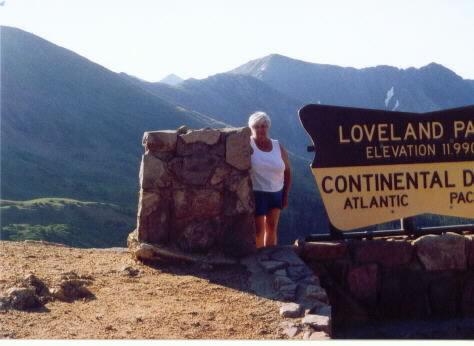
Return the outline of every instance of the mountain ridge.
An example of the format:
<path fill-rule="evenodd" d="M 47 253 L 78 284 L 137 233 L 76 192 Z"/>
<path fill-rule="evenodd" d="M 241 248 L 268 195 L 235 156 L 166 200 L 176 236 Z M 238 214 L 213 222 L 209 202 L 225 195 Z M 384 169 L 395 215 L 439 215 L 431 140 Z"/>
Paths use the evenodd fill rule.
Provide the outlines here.
<path fill-rule="evenodd" d="M 175 128 L 181 125 L 204 127 L 213 123 L 197 113 L 179 108 L 136 86 L 113 72 L 73 52 L 20 29 L 1 27 L 2 62 L 2 125 L 1 129 L 2 159 L 2 198 L 17 199 L 26 199 L 51 195 L 83 199 L 96 198 L 102 194 L 109 202 L 117 199 L 104 189 L 103 180 L 130 185 L 142 150 L 140 140 L 144 131 L 165 127 Z M 74 185 L 78 175 L 82 175 L 95 189 Z M 40 182 L 32 173 L 39 170 L 44 176 Z M 115 160 L 109 159 L 111 152 L 116 153 Z M 123 142 L 136 144 L 124 147 Z M 128 179 L 123 180 L 123 174 L 128 175 Z M 36 51 L 34 56 L 27 52 Z"/>
<path fill-rule="evenodd" d="M 423 112 L 472 104 L 474 103 L 474 93 L 472 89 L 472 84 L 441 64 L 431 63 L 420 68 L 411 67 L 406 69 L 385 65 L 381 65 L 359 69 L 334 65 L 312 63 L 275 54 L 271 54 L 262 58 L 252 60 L 229 71 L 229 73 L 251 75 L 263 81 L 283 93 L 306 103 L 320 103 L 332 105 L 357 107 L 408 111 L 413 112 Z M 392 105 L 384 104 L 387 94 L 395 93 Z"/>

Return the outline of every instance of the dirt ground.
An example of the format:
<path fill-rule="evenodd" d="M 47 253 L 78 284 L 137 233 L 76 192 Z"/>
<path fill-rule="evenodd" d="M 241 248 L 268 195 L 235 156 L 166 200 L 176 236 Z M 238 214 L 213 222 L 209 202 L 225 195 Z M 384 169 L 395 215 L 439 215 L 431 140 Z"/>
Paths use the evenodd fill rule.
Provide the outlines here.
<path fill-rule="evenodd" d="M 211 270 L 190 265 L 163 265 L 152 267 L 134 261 L 124 249 L 80 249 L 30 242 L 0 242 L 0 296 L 16 281 L 29 273 L 33 273 L 50 287 L 54 287 L 59 281 L 61 273 L 73 271 L 81 275 L 90 275 L 95 279 L 89 287 L 96 298 L 76 300 L 70 303 L 58 301 L 48 302 L 43 309 L 27 311 L 8 310 L 0 312 L 0 338 L 63 339 L 264 339 L 287 338 L 278 333 L 278 324 L 284 320 L 280 316 L 277 302 L 256 295 L 249 291 L 246 271 L 242 268 L 215 268 Z M 127 276 L 122 269 L 125 265 L 142 270 L 137 276 Z"/>

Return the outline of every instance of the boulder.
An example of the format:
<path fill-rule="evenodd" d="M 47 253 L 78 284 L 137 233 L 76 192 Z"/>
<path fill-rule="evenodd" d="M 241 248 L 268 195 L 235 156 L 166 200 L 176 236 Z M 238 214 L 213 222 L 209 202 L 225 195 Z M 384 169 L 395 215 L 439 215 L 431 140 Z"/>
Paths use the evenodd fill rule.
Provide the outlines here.
<path fill-rule="evenodd" d="M 277 270 L 276 270 L 272 273 L 276 276 L 287 276 L 287 273 L 285 269 L 279 269 Z"/>
<path fill-rule="evenodd" d="M 223 199 L 220 191 L 213 189 L 201 188 L 199 189 L 178 189 L 173 192 L 174 209 L 174 216 L 179 219 L 182 218 L 190 219 L 205 218 L 209 218 L 217 216 L 221 213 Z"/>
<path fill-rule="evenodd" d="M 131 247 L 131 250 L 136 258 L 142 260 L 156 260 L 158 256 L 157 256 L 153 246 L 151 244 L 143 243 L 138 243 L 138 241 L 136 246 Z"/>
<path fill-rule="evenodd" d="M 308 313 L 313 314 L 324 315 L 331 316 L 331 305 L 329 305 L 329 303 L 317 300 L 318 299 L 313 299 L 310 303 L 310 308 L 308 309 Z"/>
<path fill-rule="evenodd" d="M 170 233 L 170 226 L 171 222 L 170 217 L 170 205 L 165 205 L 161 208 L 159 208 L 150 214 L 144 217 L 139 216 L 138 220 L 138 224 L 139 240 L 148 242 L 153 243 L 166 243 L 169 241 Z"/>
<path fill-rule="evenodd" d="M 225 209 L 224 211 L 225 215 L 236 215 L 244 213 L 253 213 L 255 209 L 255 203 L 251 179 L 249 175 L 241 174 L 232 174 L 227 177 L 225 184 L 226 189 L 225 200 Z"/>
<path fill-rule="evenodd" d="M 181 249 L 185 251 L 198 252 L 204 252 L 210 249 L 213 245 L 217 243 L 220 230 L 220 224 L 218 219 L 204 219 L 200 220 L 194 220 L 186 225 L 182 231 L 177 243 Z"/>
<path fill-rule="evenodd" d="M 287 328 L 283 331 L 288 337 L 292 338 L 296 336 L 300 331 L 300 329 L 297 325 L 293 325 L 293 326 Z"/>
<path fill-rule="evenodd" d="M 346 253 L 347 249 L 347 244 L 343 241 L 332 241 L 330 242 L 305 242 L 303 246 L 302 255 L 305 260 L 312 260 L 319 261 L 332 260 L 344 257 Z"/>
<path fill-rule="evenodd" d="M 146 216 L 157 210 L 162 200 L 160 192 L 154 191 L 149 192 L 149 191 L 140 190 L 139 195 L 139 201 L 138 216 L 141 217 Z"/>
<path fill-rule="evenodd" d="M 26 310 L 38 308 L 43 306 L 52 299 L 50 291 L 46 284 L 32 273 L 28 273 L 23 279 L 17 281 L 15 286 L 8 289 L 5 296 L 0 298 L 0 310 L 6 310 L 10 308 L 20 310 Z"/>
<path fill-rule="evenodd" d="M 466 239 L 464 236 L 451 232 L 439 235 L 425 235 L 412 242 L 416 248 L 416 252 L 419 259 L 423 264 L 427 271 L 452 270 L 465 270 L 467 265 L 466 250 Z"/>
<path fill-rule="evenodd" d="M 352 268 L 348 271 L 347 278 L 347 282 L 350 293 L 357 299 L 366 303 L 375 304 L 377 299 L 378 283 L 378 264 L 367 264 L 365 265 L 357 266 Z"/>
<path fill-rule="evenodd" d="M 293 318 L 301 317 L 304 311 L 302 305 L 292 302 L 290 303 L 286 303 L 281 306 L 279 312 L 282 317 Z"/>
<path fill-rule="evenodd" d="M 214 172 L 215 167 L 218 165 L 219 161 L 217 157 L 208 154 L 200 156 L 194 155 L 186 156 L 183 158 L 177 157 L 169 161 L 169 165 L 170 169 L 179 180 L 185 184 L 200 185 L 202 186 L 206 184 Z"/>
<path fill-rule="evenodd" d="M 176 131 L 178 135 L 185 134 L 189 131 L 189 128 L 185 125 L 183 125 L 179 127 L 178 128 Z"/>
<path fill-rule="evenodd" d="M 250 169 L 251 165 L 251 150 L 250 139 L 251 131 L 249 127 L 244 127 L 238 131 L 227 134 L 226 139 L 226 162 L 232 166 L 240 170 L 246 170 Z"/>
<path fill-rule="evenodd" d="M 309 326 L 313 328 L 317 331 L 323 331 L 327 333 L 330 333 L 330 317 L 322 315 L 312 314 L 308 314 L 302 319 L 302 323 Z"/>
<path fill-rule="evenodd" d="M 169 231 L 171 207 L 171 193 L 167 190 L 163 189 L 159 191 L 149 192 L 140 189 L 139 201 L 139 205 L 137 217 L 137 223 L 138 237 L 140 241 L 145 241 L 154 243 L 161 242 L 167 243 L 169 236 Z"/>
<path fill-rule="evenodd" d="M 142 143 L 147 150 L 159 152 L 172 151 L 176 150 L 177 136 L 177 132 L 173 130 L 162 130 L 158 131 L 151 131 L 145 132 L 143 136 Z"/>
<path fill-rule="evenodd" d="M 14 309 L 21 310 L 25 310 L 39 308 L 43 306 L 44 304 L 39 298 L 35 291 L 35 287 L 13 287 L 7 290 L 7 297 L 8 302 L 6 305 Z"/>
<path fill-rule="evenodd" d="M 168 162 L 175 156 L 174 153 L 175 152 L 164 152 L 148 151 L 144 152 L 147 153 L 151 153 L 151 155 L 160 160 L 164 162 Z"/>
<path fill-rule="evenodd" d="M 285 262 L 293 266 L 306 266 L 304 261 L 298 256 L 291 246 L 287 246 L 289 247 L 282 247 L 271 254 L 271 258 L 274 260 L 277 260 Z"/>
<path fill-rule="evenodd" d="M 149 151 L 148 153 L 143 154 L 142 157 L 139 174 L 139 181 L 141 189 L 154 189 L 169 186 L 171 182 L 171 179 L 167 171 L 166 167 L 166 163 L 152 155 Z"/>
<path fill-rule="evenodd" d="M 222 183 L 226 178 L 230 172 L 232 170 L 225 164 L 216 167 L 212 176 L 210 180 L 210 184 L 212 185 L 216 185 Z"/>
<path fill-rule="evenodd" d="M 0 296 L 0 312 L 7 311 L 10 307 L 10 300 L 8 296 Z"/>
<path fill-rule="evenodd" d="M 327 305 L 322 306 L 315 311 L 316 314 L 326 316 L 331 317 L 332 309 L 330 305 L 326 304 Z"/>
<path fill-rule="evenodd" d="M 221 158 L 225 157 L 225 142 L 220 140 L 217 144 L 209 145 L 203 142 L 186 143 L 180 138 L 178 138 L 176 149 L 176 155 L 182 157 L 188 156 L 195 155 L 193 156 L 212 155 Z"/>
<path fill-rule="evenodd" d="M 291 321 L 282 321 L 279 325 L 283 334 L 287 335 L 290 339 L 291 338 L 295 337 L 300 331 L 301 333 L 301 326 L 299 323 L 295 323 Z"/>
<path fill-rule="evenodd" d="M 277 290 L 284 286 L 291 285 L 295 284 L 294 281 L 289 278 L 285 276 L 275 276 L 273 280 L 273 288 Z"/>
<path fill-rule="evenodd" d="M 95 279 L 90 275 L 80 275 L 78 274 L 74 271 L 68 271 L 70 272 L 65 272 L 61 273 L 60 278 L 61 280 L 65 281 L 69 280 L 73 280 L 77 279 L 84 280 L 88 284 L 93 283 L 91 282 Z"/>
<path fill-rule="evenodd" d="M 298 281 L 304 278 L 311 276 L 314 273 L 307 266 L 303 264 L 304 265 L 290 265 L 287 269 L 288 276 L 294 281 Z"/>
<path fill-rule="evenodd" d="M 126 265 L 121 268 L 119 272 L 123 275 L 126 276 L 130 277 L 134 277 L 138 276 L 141 272 L 141 270 L 140 269 L 131 267 Z"/>
<path fill-rule="evenodd" d="M 330 339 L 329 334 L 323 331 L 312 331 L 314 332 L 309 332 L 309 337 L 308 335 L 307 339 L 312 340 L 326 340 Z"/>
<path fill-rule="evenodd" d="M 180 139 L 181 138 L 185 144 L 190 144 L 198 142 L 204 143 L 208 145 L 214 145 L 219 141 L 220 137 L 220 133 L 217 129 L 204 128 L 206 129 L 189 130 L 184 134 L 180 135 Z"/>
<path fill-rule="evenodd" d="M 329 299 L 327 293 L 325 289 L 318 285 L 307 285 L 304 292 L 306 298 L 313 299 L 315 299 L 322 302 L 329 303 Z"/>
<path fill-rule="evenodd" d="M 393 267 L 408 264 L 413 257 L 414 251 L 414 247 L 410 242 L 403 240 L 395 240 L 376 239 L 372 240 L 365 240 L 357 241 L 354 246 L 354 258 L 356 262 L 363 263 L 368 263 L 375 262 L 385 267 Z"/>
<path fill-rule="evenodd" d="M 276 271 L 277 270 L 285 268 L 288 265 L 284 262 L 280 261 L 264 260 L 260 260 L 259 262 L 260 264 L 264 269 L 266 271 L 270 273 L 272 273 Z"/>
<path fill-rule="evenodd" d="M 318 277 L 316 275 L 312 274 L 310 275 L 308 275 L 298 280 L 299 283 L 304 284 L 315 285 L 319 286 L 320 285 L 320 281 Z"/>
<path fill-rule="evenodd" d="M 86 286 L 90 285 L 92 280 L 88 277 L 80 276 L 73 272 L 72 272 L 62 274 L 61 279 L 59 286 L 52 289 L 51 292 L 54 298 L 63 301 L 70 302 L 78 299 L 85 298 L 92 298 L 95 296 L 93 294 Z"/>
<path fill-rule="evenodd" d="M 45 283 L 33 274 L 29 273 L 23 278 L 22 282 L 22 286 L 25 287 L 33 288 L 35 290 L 35 294 L 41 298 L 50 296 L 50 292 L 49 289 Z"/>
<path fill-rule="evenodd" d="M 278 293 L 282 300 L 287 301 L 294 301 L 296 297 L 296 293 L 298 285 L 293 283 L 294 284 L 287 284 L 279 287 L 278 292 Z"/>

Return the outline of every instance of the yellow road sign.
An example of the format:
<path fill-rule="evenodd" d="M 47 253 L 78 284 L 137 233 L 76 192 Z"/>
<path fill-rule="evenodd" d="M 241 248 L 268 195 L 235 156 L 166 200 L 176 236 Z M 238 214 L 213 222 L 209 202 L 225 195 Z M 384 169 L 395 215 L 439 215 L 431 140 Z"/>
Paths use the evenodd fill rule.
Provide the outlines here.
<path fill-rule="evenodd" d="M 421 114 L 318 105 L 307 105 L 299 111 L 301 122 L 314 141 L 315 155 L 311 168 L 331 223 L 337 228 L 344 231 L 427 213 L 470 218 L 474 218 L 474 106 Z"/>

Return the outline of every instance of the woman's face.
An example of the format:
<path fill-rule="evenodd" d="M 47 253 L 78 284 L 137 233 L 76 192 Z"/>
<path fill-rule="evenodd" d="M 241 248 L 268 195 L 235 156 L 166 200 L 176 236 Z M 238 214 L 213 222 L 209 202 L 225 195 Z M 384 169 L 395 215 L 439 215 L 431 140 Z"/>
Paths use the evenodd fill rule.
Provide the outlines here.
<path fill-rule="evenodd" d="M 266 122 L 265 121 L 261 121 L 253 125 L 254 134 L 256 138 L 263 138 L 267 137 L 268 133 L 268 126 Z"/>

